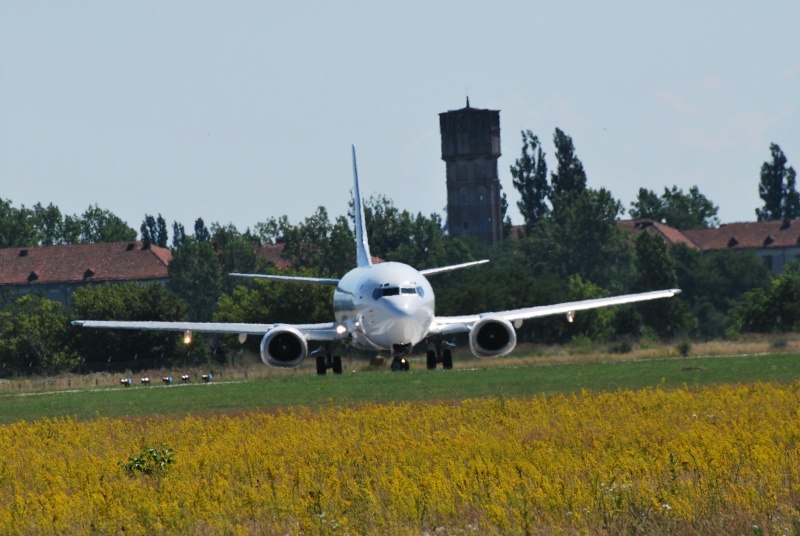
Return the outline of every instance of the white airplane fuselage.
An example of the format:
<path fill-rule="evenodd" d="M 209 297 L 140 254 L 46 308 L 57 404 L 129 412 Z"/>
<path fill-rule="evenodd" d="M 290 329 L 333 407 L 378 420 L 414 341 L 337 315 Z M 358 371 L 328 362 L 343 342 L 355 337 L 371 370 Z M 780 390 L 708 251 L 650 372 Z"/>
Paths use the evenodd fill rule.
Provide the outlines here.
<path fill-rule="evenodd" d="M 390 350 L 394 354 L 408 353 L 413 346 L 425 338 L 434 319 L 435 299 L 430 283 L 419 271 L 405 264 L 394 262 L 387 262 L 353 269 L 340 280 L 334 294 L 334 312 L 336 321 L 346 325 L 352 337 L 351 344 L 359 348 L 370 350 Z"/>

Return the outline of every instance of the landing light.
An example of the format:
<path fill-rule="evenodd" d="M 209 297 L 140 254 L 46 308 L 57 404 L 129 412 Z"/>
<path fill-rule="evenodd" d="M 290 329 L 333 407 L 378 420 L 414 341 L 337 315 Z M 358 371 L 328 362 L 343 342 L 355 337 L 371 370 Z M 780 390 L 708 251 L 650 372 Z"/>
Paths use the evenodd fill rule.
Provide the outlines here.
<path fill-rule="evenodd" d="M 183 339 L 184 344 L 189 345 L 192 341 L 192 333 L 190 330 L 186 330 L 184 334 Z"/>
<path fill-rule="evenodd" d="M 343 324 L 338 324 L 335 329 L 337 334 L 340 334 L 338 335 L 344 334 L 347 330 L 346 326 Z"/>
<path fill-rule="evenodd" d="M 567 314 L 567 319 L 569 323 L 575 322 L 574 321 L 575 311 L 568 311 Z"/>

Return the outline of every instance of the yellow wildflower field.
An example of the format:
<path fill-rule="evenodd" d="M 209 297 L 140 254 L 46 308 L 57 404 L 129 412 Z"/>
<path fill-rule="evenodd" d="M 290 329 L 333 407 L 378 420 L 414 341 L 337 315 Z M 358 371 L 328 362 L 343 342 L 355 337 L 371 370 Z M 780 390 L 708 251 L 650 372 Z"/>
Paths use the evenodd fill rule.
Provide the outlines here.
<path fill-rule="evenodd" d="M 341 534 L 514 534 L 654 532 L 659 533 L 796 533 L 800 527 L 800 384 L 772 383 L 699 389 L 626 391 L 543 396 L 526 399 L 494 398 L 450 402 L 347 406 L 169 419 L 58 419 L 0 426 L 0 534 L 50 533 Z M 133 460 L 147 452 L 158 452 L 173 463 L 132 471 Z"/>

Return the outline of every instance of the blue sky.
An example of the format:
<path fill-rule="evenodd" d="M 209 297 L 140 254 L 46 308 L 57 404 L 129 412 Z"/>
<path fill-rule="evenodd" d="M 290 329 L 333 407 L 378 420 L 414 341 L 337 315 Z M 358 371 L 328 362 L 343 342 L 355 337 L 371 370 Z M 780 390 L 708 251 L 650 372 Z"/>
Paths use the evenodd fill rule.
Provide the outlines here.
<path fill-rule="evenodd" d="M 658 192 L 675 185 L 687 192 L 694 184 L 719 207 L 722 222 L 754 220 L 761 164 L 770 158 L 769 143 L 778 143 L 795 169 L 800 169 L 800 2 L 613 2 L 455 2 L 193 2 L 3 2 L 0 7 L 0 194 L 16 206 L 53 203 L 66 213 L 82 213 L 91 203 L 112 211 L 137 230 L 146 212 L 192 227 L 196 217 L 244 229 L 275 215 L 299 222 L 323 204 L 333 216 L 345 213 L 351 187 L 350 144 L 356 144 L 363 194 L 384 194 L 403 210 L 445 213 L 445 167 L 440 158 L 438 113 L 463 107 L 467 94 L 473 107 L 500 110 L 502 147 L 498 174 L 510 201 L 512 222 L 522 224 L 508 168 L 520 154 L 520 130 L 531 129 L 541 138 L 550 170 L 554 167 L 552 136 L 556 126 L 571 136 L 592 188 L 605 187 L 628 208 L 641 186 Z"/>

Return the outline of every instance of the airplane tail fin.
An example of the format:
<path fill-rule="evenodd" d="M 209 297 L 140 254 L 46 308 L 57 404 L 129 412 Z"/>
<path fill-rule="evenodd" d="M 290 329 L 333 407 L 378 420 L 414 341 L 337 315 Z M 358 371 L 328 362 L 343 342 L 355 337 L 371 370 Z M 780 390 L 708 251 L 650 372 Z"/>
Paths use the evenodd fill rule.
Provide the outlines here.
<path fill-rule="evenodd" d="M 361 196 L 357 171 L 355 146 L 353 144 L 352 148 L 354 183 L 354 202 L 355 224 L 355 231 L 357 254 L 357 267 L 371 266 L 372 262 L 372 258 L 370 253 L 367 235 L 363 204 L 363 200 Z"/>

